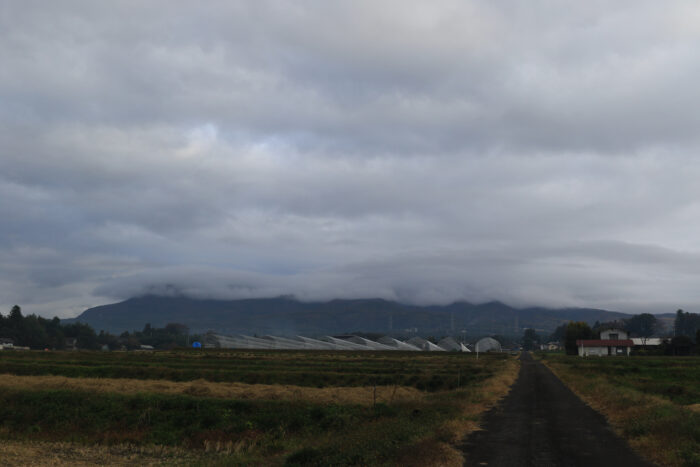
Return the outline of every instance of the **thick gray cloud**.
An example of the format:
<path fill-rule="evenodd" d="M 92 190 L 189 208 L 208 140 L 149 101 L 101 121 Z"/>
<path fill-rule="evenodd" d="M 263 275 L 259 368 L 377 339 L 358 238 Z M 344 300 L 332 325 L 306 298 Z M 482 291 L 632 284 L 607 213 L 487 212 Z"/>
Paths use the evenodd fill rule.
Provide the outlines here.
<path fill-rule="evenodd" d="M 45 316 L 73 316 L 87 307 L 148 292 L 227 298 L 292 294 L 307 300 L 340 297 L 381 297 L 416 303 L 500 299 L 517 305 L 596 306 L 629 311 L 664 312 L 700 306 L 696 283 L 700 273 L 700 189 L 699 128 L 700 7 L 688 2 L 508 2 L 265 2 L 209 2 L 205 8 L 190 2 L 14 2 L 0 6 L 0 305 L 5 310 L 15 303 Z"/>

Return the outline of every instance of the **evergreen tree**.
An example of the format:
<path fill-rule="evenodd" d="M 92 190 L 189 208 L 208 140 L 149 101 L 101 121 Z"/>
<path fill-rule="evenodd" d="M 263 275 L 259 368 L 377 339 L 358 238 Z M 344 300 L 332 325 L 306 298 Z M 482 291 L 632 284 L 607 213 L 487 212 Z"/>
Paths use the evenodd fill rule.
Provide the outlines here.
<path fill-rule="evenodd" d="M 643 343 L 656 332 L 658 324 L 656 317 L 653 315 L 648 313 L 638 314 L 627 320 L 626 327 L 627 331 L 634 336 L 640 337 L 644 339 Z"/>
<path fill-rule="evenodd" d="M 524 330 L 524 334 L 522 340 L 523 349 L 527 351 L 537 349 L 541 340 L 534 329 L 529 328 Z"/>
<path fill-rule="evenodd" d="M 568 325 L 568 323 L 564 323 L 556 328 L 554 332 L 550 335 L 549 340 L 552 341 L 561 343 L 565 341 L 566 334 L 566 330 Z"/>
<path fill-rule="evenodd" d="M 674 332 L 675 336 L 685 336 L 693 338 L 700 327 L 700 315 L 683 311 L 682 309 L 679 309 L 676 314 L 674 325 Z"/>
<path fill-rule="evenodd" d="M 583 322 L 570 322 L 567 326 L 566 331 L 565 346 L 567 355 L 576 355 L 578 352 L 578 347 L 576 343 L 577 340 L 593 339 L 593 332 L 587 323 Z"/>

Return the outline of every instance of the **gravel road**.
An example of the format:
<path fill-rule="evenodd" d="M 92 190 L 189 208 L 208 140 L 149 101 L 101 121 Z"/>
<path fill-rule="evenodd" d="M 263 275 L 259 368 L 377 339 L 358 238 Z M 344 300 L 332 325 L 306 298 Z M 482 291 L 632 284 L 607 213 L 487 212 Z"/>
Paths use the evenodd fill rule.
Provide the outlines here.
<path fill-rule="evenodd" d="M 473 433 L 462 446 L 466 460 L 465 466 L 491 466 L 495 467 L 526 466 L 571 466 L 592 467 L 653 466 L 631 451 L 627 444 L 614 434 L 604 418 L 584 403 L 574 394 L 547 368 L 541 363 L 532 359 L 528 352 L 521 355 L 522 366 L 519 375 L 508 396 L 485 416 L 483 430 Z"/>

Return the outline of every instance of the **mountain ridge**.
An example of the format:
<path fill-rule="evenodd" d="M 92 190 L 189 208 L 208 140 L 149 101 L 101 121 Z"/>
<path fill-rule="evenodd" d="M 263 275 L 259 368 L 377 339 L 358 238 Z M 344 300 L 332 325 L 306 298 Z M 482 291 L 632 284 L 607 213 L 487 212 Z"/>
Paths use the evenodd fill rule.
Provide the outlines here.
<path fill-rule="evenodd" d="M 337 299 L 321 302 L 304 302 L 288 297 L 229 300 L 199 299 L 184 297 L 167 297 L 147 295 L 128 299 L 121 302 L 89 308 L 75 318 L 61 321 L 65 323 L 78 322 L 89 324 L 97 331 L 102 330 L 117 333 L 142 329 L 147 322 L 157 328 L 173 322 L 186 324 L 192 332 L 214 331 L 232 334 L 321 335 L 353 332 L 432 335 L 464 334 L 471 336 L 492 334 L 513 335 L 521 334 L 524 328 L 533 328 L 544 334 L 552 331 L 559 325 L 570 320 L 587 322 L 592 325 L 596 321 L 610 321 L 631 316 L 620 312 L 591 308 L 551 308 L 539 307 L 515 308 L 498 301 L 477 304 L 461 301 L 445 305 L 411 305 L 377 298 L 361 299 Z"/>

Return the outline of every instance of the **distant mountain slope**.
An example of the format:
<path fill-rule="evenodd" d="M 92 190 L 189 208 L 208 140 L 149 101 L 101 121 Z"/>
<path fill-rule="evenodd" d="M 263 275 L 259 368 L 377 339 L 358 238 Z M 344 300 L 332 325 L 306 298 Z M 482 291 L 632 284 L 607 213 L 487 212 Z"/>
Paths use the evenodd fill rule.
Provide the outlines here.
<path fill-rule="evenodd" d="M 417 332 L 422 335 L 460 334 L 464 329 L 466 335 L 473 336 L 489 334 L 520 335 L 524 328 L 533 328 L 543 333 L 549 333 L 562 323 L 570 320 L 585 321 L 591 324 L 628 317 L 623 313 L 594 309 L 558 309 L 536 308 L 515 309 L 499 302 L 491 302 L 477 305 L 465 302 L 458 302 L 444 306 L 413 306 L 380 299 L 338 300 L 308 303 L 286 298 L 234 300 L 203 300 L 180 297 L 143 296 L 118 303 L 90 308 L 76 318 L 64 322 L 83 321 L 95 329 L 117 333 L 142 329 L 147 322 L 158 328 L 172 322 L 183 323 L 193 332 L 212 330 L 223 333 L 269 334 L 286 335 L 302 334 L 309 335 L 346 333 L 350 332 L 401 333 Z"/>

